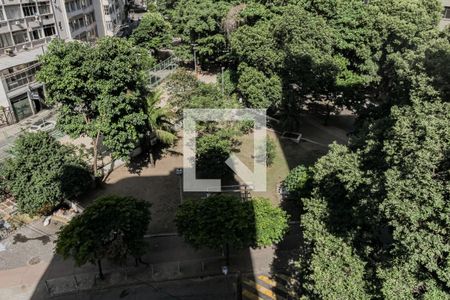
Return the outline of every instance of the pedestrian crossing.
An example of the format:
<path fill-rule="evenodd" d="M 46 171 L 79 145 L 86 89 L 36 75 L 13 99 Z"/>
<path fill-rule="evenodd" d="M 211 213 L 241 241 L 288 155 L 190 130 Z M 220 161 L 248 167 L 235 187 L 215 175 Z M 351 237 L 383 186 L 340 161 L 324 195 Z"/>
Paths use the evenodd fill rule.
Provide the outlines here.
<path fill-rule="evenodd" d="M 266 274 L 262 274 L 256 275 L 250 274 L 252 275 L 246 275 L 242 277 L 242 300 L 285 300 L 298 299 L 298 297 L 293 297 L 292 294 L 288 288 L 288 284 L 291 280 L 286 275 L 280 274 L 276 274 L 272 276 Z"/>

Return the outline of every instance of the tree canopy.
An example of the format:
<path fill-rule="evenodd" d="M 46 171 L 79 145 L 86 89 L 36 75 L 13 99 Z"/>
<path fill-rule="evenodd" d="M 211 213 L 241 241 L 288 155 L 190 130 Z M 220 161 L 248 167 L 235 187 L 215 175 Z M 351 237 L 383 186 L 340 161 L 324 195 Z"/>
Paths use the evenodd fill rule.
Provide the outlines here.
<path fill-rule="evenodd" d="M 243 203 L 239 198 L 228 195 L 216 195 L 203 199 L 193 199 L 184 201 L 177 212 L 176 221 L 178 231 L 185 239 L 190 244 L 197 248 L 204 247 L 208 247 L 214 249 L 223 249 L 229 246 L 235 249 L 240 249 L 248 247 L 266 247 L 281 241 L 288 227 L 288 220 L 287 215 L 281 208 L 273 206 L 268 199 L 258 198 Z"/>
<path fill-rule="evenodd" d="M 160 13 L 156 12 L 148 12 L 142 16 L 139 25 L 133 32 L 130 38 L 132 42 L 136 45 L 143 47 L 149 50 L 157 50 L 169 46 L 172 41 L 171 30 L 171 24 L 167 21 L 164 18 Z"/>
<path fill-rule="evenodd" d="M 44 215 L 51 212 L 62 201 L 71 199 L 86 191 L 92 184 L 91 175 L 80 153 L 75 148 L 63 145 L 47 133 L 42 132 L 36 133 L 27 133 L 18 138 L 11 149 L 11 157 L 6 159 L 0 166 L 0 179 L 4 190 L 12 195 L 17 203 L 20 212 L 35 215 Z"/>
<path fill-rule="evenodd" d="M 100 261 L 104 259 L 108 259 L 114 262 L 122 262 L 130 255 L 137 258 L 145 254 L 146 244 L 144 237 L 151 219 L 150 214 L 150 203 L 135 199 L 131 197 L 107 196 L 108 197 L 99 198 L 86 208 L 82 214 L 75 217 L 65 226 L 60 230 L 56 244 L 56 252 L 66 258 L 72 257 L 78 267 L 87 263 L 99 263 L 101 277 L 103 276 Z"/>
<path fill-rule="evenodd" d="M 428 299 L 443 299 L 449 296 L 448 256 L 450 219 L 448 181 L 450 134 L 448 128 L 450 123 L 449 104 L 438 97 L 429 97 L 429 89 L 419 85 L 410 98 L 411 104 L 391 107 L 390 114 L 367 125 L 353 141 L 349 147 L 334 145 L 328 154 L 320 159 L 313 169 L 313 189 L 311 197 L 302 199 L 305 212 L 302 218 L 307 250 L 298 264 L 305 279 L 304 291 L 311 297 L 318 296 L 325 299 L 334 299 L 355 293 L 358 298 L 377 297 L 403 299 L 421 298 Z M 351 249 L 342 253 L 338 261 L 346 264 L 350 273 L 339 275 L 328 264 L 329 258 L 323 257 L 323 253 L 336 246 Z M 336 282 L 346 283 L 340 290 L 322 289 L 331 275 Z"/>
<path fill-rule="evenodd" d="M 94 152 L 94 169 L 96 173 L 97 152 L 100 141 L 110 150 L 114 158 L 128 159 L 130 152 L 134 149 L 146 130 L 145 97 L 147 92 L 146 85 L 147 71 L 153 61 L 144 49 L 133 47 L 131 43 L 123 39 L 110 37 L 101 39 L 94 45 L 76 42 L 65 42 L 61 40 L 54 40 L 49 46 L 47 51 L 40 58 L 42 66 L 36 77 L 39 81 L 45 83 L 47 96 L 46 101 L 50 104 L 57 104 L 58 116 L 58 127 L 68 134 L 74 137 L 85 135 L 93 138 Z"/>

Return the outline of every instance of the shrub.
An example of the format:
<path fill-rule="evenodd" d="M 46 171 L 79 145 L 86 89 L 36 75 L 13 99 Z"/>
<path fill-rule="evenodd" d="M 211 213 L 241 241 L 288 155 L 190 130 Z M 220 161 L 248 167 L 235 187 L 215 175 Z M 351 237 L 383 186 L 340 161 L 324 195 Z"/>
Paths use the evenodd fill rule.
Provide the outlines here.
<path fill-rule="evenodd" d="M 12 156 L 6 160 L 0 169 L 0 177 L 3 181 L 0 188 L 7 191 L 14 197 L 17 202 L 19 211 L 33 215 L 47 214 L 65 199 L 69 199 L 86 191 L 92 183 L 92 178 L 87 166 L 75 149 L 61 144 L 47 133 L 43 132 L 37 133 L 28 133 L 17 139 L 11 151 Z"/>
<path fill-rule="evenodd" d="M 312 173 L 310 168 L 300 165 L 293 169 L 292 169 L 288 175 L 283 182 L 283 186 L 284 190 L 288 193 L 290 198 L 297 198 L 301 196 L 308 194 L 311 187 Z"/>

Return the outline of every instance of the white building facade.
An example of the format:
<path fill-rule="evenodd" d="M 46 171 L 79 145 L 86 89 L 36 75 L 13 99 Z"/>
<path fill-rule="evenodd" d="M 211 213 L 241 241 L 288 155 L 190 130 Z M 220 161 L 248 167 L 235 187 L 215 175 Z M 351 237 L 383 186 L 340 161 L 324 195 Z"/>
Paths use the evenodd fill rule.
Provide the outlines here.
<path fill-rule="evenodd" d="M 97 12 L 102 15 L 102 21 L 99 25 L 99 31 L 103 34 L 100 36 L 114 36 L 117 32 L 121 25 L 125 24 L 127 20 L 127 13 L 126 9 L 127 5 L 127 0 L 97 0 L 95 4 L 99 6 L 95 8 Z"/>
<path fill-rule="evenodd" d="M 43 53 L 45 46 L 53 38 L 58 35 L 55 17 L 51 0 L 30 1 L 20 0 L 0 0 L 0 120 L 0 124 L 17 122 L 37 112 L 43 108 L 43 86 L 35 81 L 35 73 L 39 67 L 36 63 L 37 56 Z"/>
<path fill-rule="evenodd" d="M 39 67 L 38 58 L 45 50 L 47 45 L 53 38 L 58 37 L 65 40 L 74 40 L 91 41 L 103 36 L 113 36 L 117 30 L 127 20 L 125 0 L 0 0 L 0 125 L 15 123 L 38 112 L 45 107 L 44 100 L 44 87 L 35 81 L 35 75 Z"/>

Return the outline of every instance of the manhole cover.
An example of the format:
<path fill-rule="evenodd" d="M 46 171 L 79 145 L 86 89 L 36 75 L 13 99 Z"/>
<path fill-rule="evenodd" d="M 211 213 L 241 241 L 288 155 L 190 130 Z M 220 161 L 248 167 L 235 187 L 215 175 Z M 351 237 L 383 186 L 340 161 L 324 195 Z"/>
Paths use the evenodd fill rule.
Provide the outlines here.
<path fill-rule="evenodd" d="M 40 258 L 38 257 L 34 257 L 30 259 L 28 263 L 30 265 L 34 265 L 39 263 L 40 262 Z"/>

